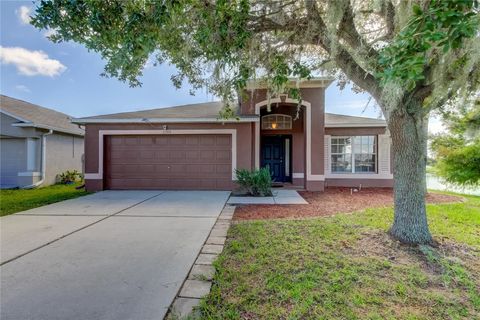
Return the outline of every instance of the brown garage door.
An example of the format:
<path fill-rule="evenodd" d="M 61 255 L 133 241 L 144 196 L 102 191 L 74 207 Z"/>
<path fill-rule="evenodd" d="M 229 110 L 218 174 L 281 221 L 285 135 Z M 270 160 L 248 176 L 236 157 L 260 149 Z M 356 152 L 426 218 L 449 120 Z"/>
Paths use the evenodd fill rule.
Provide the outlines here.
<path fill-rule="evenodd" d="M 231 163 L 231 135 L 150 135 L 132 136 L 106 136 L 105 141 L 105 181 L 107 189 L 227 189 L 231 187 L 232 172 Z"/>

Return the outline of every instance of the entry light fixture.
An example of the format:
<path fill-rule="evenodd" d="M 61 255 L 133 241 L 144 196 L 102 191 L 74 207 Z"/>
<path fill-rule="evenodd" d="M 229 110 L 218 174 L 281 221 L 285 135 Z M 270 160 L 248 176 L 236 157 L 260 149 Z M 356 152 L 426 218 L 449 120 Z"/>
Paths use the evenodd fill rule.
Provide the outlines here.
<path fill-rule="evenodd" d="M 272 123 L 271 125 L 272 129 L 276 129 L 277 127 L 277 123 Z"/>

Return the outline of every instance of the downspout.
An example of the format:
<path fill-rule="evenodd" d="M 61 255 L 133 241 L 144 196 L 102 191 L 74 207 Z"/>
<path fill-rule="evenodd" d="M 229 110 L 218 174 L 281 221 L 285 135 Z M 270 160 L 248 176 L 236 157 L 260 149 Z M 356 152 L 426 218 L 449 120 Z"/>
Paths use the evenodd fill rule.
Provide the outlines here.
<path fill-rule="evenodd" d="M 51 129 L 50 128 L 49 132 L 42 134 L 42 139 L 41 158 L 42 158 L 41 163 L 41 180 L 33 184 L 26 186 L 22 187 L 22 189 L 30 189 L 35 188 L 39 186 L 44 182 L 46 175 L 46 141 L 47 141 L 46 137 L 49 135 L 53 134 L 53 130 Z"/>

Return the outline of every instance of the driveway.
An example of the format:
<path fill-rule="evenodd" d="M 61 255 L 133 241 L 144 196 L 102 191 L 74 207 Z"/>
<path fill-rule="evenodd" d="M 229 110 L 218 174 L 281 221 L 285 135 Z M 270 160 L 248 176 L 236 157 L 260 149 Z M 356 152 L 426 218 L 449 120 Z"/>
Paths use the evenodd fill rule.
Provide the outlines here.
<path fill-rule="evenodd" d="M 105 191 L 98 193 L 27 211 L 1 218 L 1 319 L 70 319 L 142 319 L 162 319 L 181 285 L 229 196 L 229 192 L 215 191 Z"/>

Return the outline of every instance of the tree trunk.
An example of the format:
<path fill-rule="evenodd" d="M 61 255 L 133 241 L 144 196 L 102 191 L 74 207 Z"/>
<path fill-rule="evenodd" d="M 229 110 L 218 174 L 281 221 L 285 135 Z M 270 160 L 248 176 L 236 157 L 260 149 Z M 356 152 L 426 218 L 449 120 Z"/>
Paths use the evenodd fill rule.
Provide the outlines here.
<path fill-rule="evenodd" d="M 426 115 L 421 111 L 421 107 L 417 104 L 414 108 L 419 111 L 415 113 L 407 113 L 405 109 L 392 112 L 389 119 L 389 128 L 392 140 L 392 145 L 394 161 L 394 222 L 390 230 L 390 234 L 395 238 L 404 243 L 413 244 L 426 244 L 431 243 L 432 239 L 428 226 L 426 212 L 425 198 L 426 194 L 426 170 L 427 148 L 427 137 L 428 119 Z"/>

